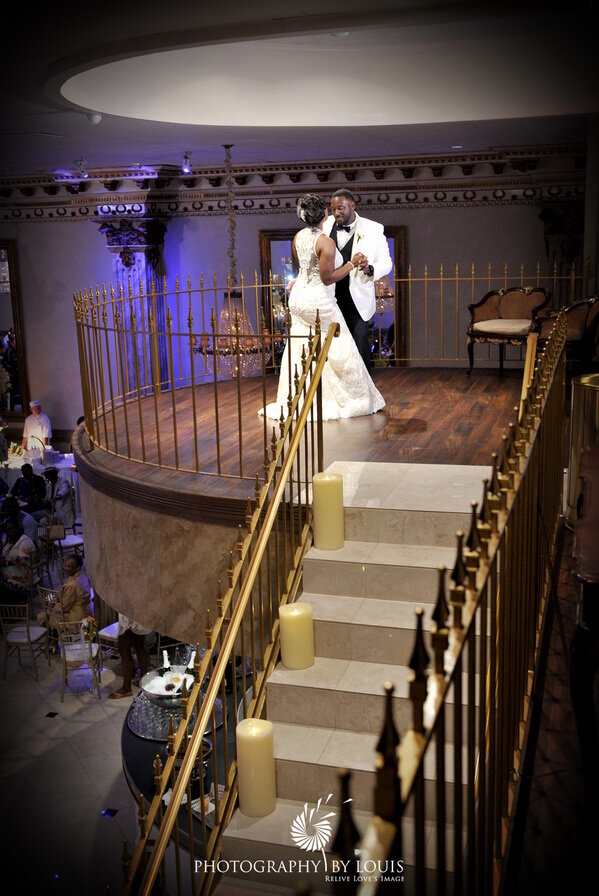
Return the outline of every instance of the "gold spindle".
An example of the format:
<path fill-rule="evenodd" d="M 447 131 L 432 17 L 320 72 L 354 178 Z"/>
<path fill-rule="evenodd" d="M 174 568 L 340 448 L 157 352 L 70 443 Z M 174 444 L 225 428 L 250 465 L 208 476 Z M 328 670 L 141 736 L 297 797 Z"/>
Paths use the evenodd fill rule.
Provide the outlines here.
<path fill-rule="evenodd" d="M 272 430 L 271 445 L 271 455 L 272 461 L 276 461 L 276 457 L 278 441 L 276 437 L 275 427 L 273 426 Z"/>
<path fill-rule="evenodd" d="M 160 760 L 160 757 L 157 752 L 154 758 L 154 789 L 156 792 L 156 794 L 160 794 L 162 787 L 162 764 Z"/>
<path fill-rule="evenodd" d="M 482 555 L 486 560 L 488 557 L 488 549 L 491 536 L 491 529 L 490 514 L 487 496 L 489 479 L 483 479 L 483 493 L 478 518 L 478 525 L 479 535 L 482 546 Z"/>
<path fill-rule="evenodd" d="M 175 732 L 174 723 L 172 713 L 169 716 L 169 722 L 167 738 L 168 748 L 167 746 L 169 756 L 174 756 L 174 752 Z"/>
<path fill-rule="evenodd" d="M 252 498 L 248 497 L 246 506 L 245 517 L 246 527 L 250 532 L 252 528 L 252 520 L 253 516 L 251 499 Z"/>
<path fill-rule="evenodd" d="M 477 572 L 480 562 L 482 547 L 477 524 L 477 500 L 471 500 L 471 524 L 469 533 L 466 541 L 465 564 L 468 576 L 468 589 L 474 592 L 476 589 L 476 578 Z"/>
<path fill-rule="evenodd" d="M 412 703 L 413 717 L 412 729 L 415 733 L 422 734 L 424 730 L 423 715 L 423 708 L 427 693 L 426 669 L 429 663 L 429 656 L 424 643 L 423 626 L 423 609 L 419 607 L 415 609 L 417 625 L 414 648 L 408 665 L 412 672 L 408 677 L 409 687 L 409 697 Z"/>
<path fill-rule="evenodd" d="M 213 351 L 213 369 L 214 391 L 215 424 L 216 438 L 217 462 L 217 471 L 220 476 L 221 473 L 220 442 L 219 406 L 218 397 L 218 383 L 217 364 L 216 360 L 218 356 L 218 344 L 216 326 L 216 318 L 213 308 L 211 311 L 211 323 Z"/>
<path fill-rule="evenodd" d="M 212 630 L 213 632 L 211 621 L 210 610 L 211 609 L 207 608 L 206 613 L 205 634 L 207 647 L 210 648 L 212 647 Z M 220 588 L 220 579 L 219 581 L 219 590 Z M 231 556 L 232 558 L 232 551 Z M 221 601 L 222 604 L 222 598 Z"/>
<path fill-rule="evenodd" d="M 440 268 L 440 329 L 441 351 L 441 358 L 444 358 L 444 272 L 443 263 L 441 263 Z"/>
<path fill-rule="evenodd" d="M 140 838 L 144 840 L 147 836 L 147 815 L 145 806 L 145 802 L 144 798 L 143 793 L 140 793 L 138 813 L 137 814 L 140 831 Z"/>
<path fill-rule="evenodd" d="M 401 805 L 400 779 L 398 773 L 398 766 L 397 749 L 400 737 L 393 719 L 393 695 L 395 688 L 391 682 L 387 681 L 384 685 L 385 695 L 385 714 L 383 726 L 376 750 L 378 754 L 376 765 L 376 782 L 374 794 L 374 809 L 375 815 L 391 823 L 395 823 L 400 813 Z"/>
<path fill-rule="evenodd" d="M 431 632 L 431 642 L 435 658 L 435 675 L 441 678 L 445 678 L 445 652 L 448 646 L 448 637 L 447 621 L 449 617 L 449 611 L 445 591 L 445 579 L 446 569 L 444 565 L 438 566 L 438 586 L 436 603 L 432 615 L 433 626 Z M 438 694 L 438 701 L 442 695 Z"/>
<path fill-rule="evenodd" d="M 191 286 L 190 278 L 188 277 L 189 304 L 188 317 L 188 334 L 190 365 L 190 381 L 192 404 L 192 413 L 193 435 L 194 450 L 195 470 L 199 472 L 199 454 L 197 424 L 195 380 L 194 357 L 194 349 L 193 320 L 191 305 L 191 294 L 190 290 Z M 204 334 L 200 337 L 204 340 Z"/>
<path fill-rule="evenodd" d="M 118 438 L 116 420 L 115 404 L 113 383 L 112 370 L 112 364 L 110 356 L 110 345 L 108 331 L 108 315 L 106 305 L 106 294 L 104 288 L 104 303 L 102 315 L 105 340 L 109 386 L 114 445 L 115 445 L 115 454 L 119 455 L 118 442 Z"/>
<path fill-rule="evenodd" d="M 135 381 L 136 385 L 140 431 L 142 454 L 142 461 L 146 462 L 145 438 L 143 421 L 143 417 L 139 371 L 136 328 L 136 320 L 135 313 L 133 309 L 133 305 L 131 302 L 131 313 L 130 317 L 131 323 L 131 332 L 133 348 Z"/>
<path fill-rule="evenodd" d="M 168 350 L 169 374 L 171 385 L 171 399 L 173 430 L 173 438 L 175 458 L 175 467 L 179 470 L 178 432 L 176 408 L 175 383 L 175 374 L 173 364 L 172 326 L 172 318 L 170 308 L 167 311 L 167 332 Z"/>
<path fill-rule="evenodd" d="M 236 367 L 237 398 L 238 402 L 238 440 L 239 462 L 239 476 L 243 479 L 243 431 L 242 408 L 241 379 L 242 374 L 241 369 L 240 338 L 240 323 L 238 310 L 235 307 L 234 319 L 235 341 Z"/>
<path fill-rule="evenodd" d="M 258 508 L 260 506 L 261 492 L 262 491 L 258 474 L 257 473 L 255 478 L 254 499 Z"/>
<path fill-rule="evenodd" d="M 188 716 L 188 699 L 187 678 L 185 674 L 183 677 L 183 682 L 181 688 L 181 704 L 182 718 L 187 720 Z"/>
<path fill-rule="evenodd" d="M 408 298 L 409 320 L 409 357 L 411 360 L 413 356 L 412 353 L 412 266 L 410 262 L 408 269 Z M 395 333 L 398 332 L 396 328 Z"/>
<path fill-rule="evenodd" d="M 455 269 L 455 280 L 456 292 L 455 296 L 456 312 L 455 331 L 456 329 L 456 352 L 455 356 L 458 360 L 460 353 L 460 339 L 459 316 L 459 267 L 456 262 Z"/>
<path fill-rule="evenodd" d="M 161 440 L 160 433 L 160 424 L 158 402 L 158 395 L 160 391 L 160 378 L 158 360 L 158 348 L 156 324 L 156 319 L 153 313 L 149 317 L 149 324 L 150 338 L 153 346 L 155 346 L 155 353 L 153 350 L 153 358 L 155 362 L 152 367 L 154 379 L 153 382 L 153 399 L 155 415 L 156 444 L 158 461 L 158 465 L 162 466 Z M 153 297 L 155 302 L 154 288 L 153 291 Z"/>
<path fill-rule="evenodd" d="M 241 561 L 243 557 L 243 553 L 244 539 L 242 531 L 242 527 L 240 523 L 238 526 L 238 533 L 236 545 L 239 561 Z"/>
<path fill-rule="evenodd" d="M 425 263 L 424 270 L 424 319 L 425 341 L 425 358 L 428 358 L 428 267 Z"/>
<path fill-rule="evenodd" d="M 232 588 L 233 584 L 234 572 L 234 557 L 233 552 L 231 549 L 229 552 L 229 563 L 227 567 L 228 587 Z"/>
<path fill-rule="evenodd" d="M 463 545 L 464 533 L 460 529 L 456 534 L 457 543 L 456 558 L 454 566 L 450 577 L 456 587 L 464 587 L 464 583 L 466 580 L 466 568 L 464 563 L 463 550 Z"/>

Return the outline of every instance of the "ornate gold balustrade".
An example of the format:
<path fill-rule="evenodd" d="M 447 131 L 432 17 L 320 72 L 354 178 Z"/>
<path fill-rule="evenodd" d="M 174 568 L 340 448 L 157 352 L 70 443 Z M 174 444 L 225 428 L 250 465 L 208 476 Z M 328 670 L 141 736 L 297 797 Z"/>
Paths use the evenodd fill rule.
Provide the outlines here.
<path fill-rule="evenodd" d="M 242 278 L 239 287 L 219 286 L 215 277 L 209 289 L 202 277 L 196 289 L 188 278 L 186 288 L 169 289 L 166 280 L 152 283 L 148 293 L 144 289 L 92 287 L 75 295 L 74 300 L 86 429 L 93 444 L 118 456 L 171 469 L 251 479 L 258 471 L 254 460 L 248 467 L 247 440 L 256 436 L 245 411 L 245 399 L 250 383 L 261 377 L 262 400 L 266 403 L 268 375 L 277 369 L 289 331 L 289 319 L 280 300 L 280 283 L 259 283 L 256 273 L 252 281 Z M 422 276 L 416 276 L 410 266 L 407 277 L 392 277 L 377 284 L 378 309 L 373 322 L 374 361 L 376 366 L 411 364 L 467 364 L 465 333 L 468 321 L 467 305 L 489 289 L 511 285 L 545 285 L 555 295 L 566 290 L 569 301 L 584 294 L 587 272 L 558 276 L 556 268 L 544 277 L 539 263 L 533 275 L 526 275 L 523 266 L 515 273 L 487 270 L 484 274 L 441 266 L 437 274 L 426 264 Z M 262 457 L 268 457 L 270 437 L 266 423 L 263 428 Z M 228 435 L 223 435 L 223 414 L 228 418 Z"/>

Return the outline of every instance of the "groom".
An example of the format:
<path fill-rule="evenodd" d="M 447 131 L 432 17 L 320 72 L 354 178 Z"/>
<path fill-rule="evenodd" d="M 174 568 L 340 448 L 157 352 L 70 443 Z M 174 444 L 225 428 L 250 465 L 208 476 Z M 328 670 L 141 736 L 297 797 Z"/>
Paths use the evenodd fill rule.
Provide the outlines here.
<path fill-rule="evenodd" d="M 376 310 L 374 283 L 392 269 L 392 262 L 382 225 L 357 215 L 355 211 L 356 197 L 347 189 L 340 189 L 333 194 L 331 201 L 332 215 L 324 221 L 323 232 L 334 240 L 345 262 L 351 261 L 355 266 L 349 275 L 335 284 L 335 294 L 338 304 L 368 370 L 371 362 L 371 349 L 369 337 L 369 323 Z"/>

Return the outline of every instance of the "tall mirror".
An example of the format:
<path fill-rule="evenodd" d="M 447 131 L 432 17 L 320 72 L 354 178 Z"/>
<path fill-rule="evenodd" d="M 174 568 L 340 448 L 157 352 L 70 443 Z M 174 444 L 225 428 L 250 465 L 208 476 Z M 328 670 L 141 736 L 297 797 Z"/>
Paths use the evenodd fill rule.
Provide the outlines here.
<path fill-rule="evenodd" d="M 273 357 L 270 367 L 278 370 L 284 347 L 282 336 L 285 326 L 286 284 L 297 274 L 298 267 L 293 246 L 293 239 L 299 228 L 292 229 L 272 230 L 259 231 L 260 270 L 263 287 L 262 305 L 268 330 L 273 334 Z"/>
<path fill-rule="evenodd" d="M 0 240 L 0 414 L 6 421 L 21 421 L 28 409 L 29 399 L 25 360 L 25 349 L 22 329 L 19 284 L 16 257 L 16 240 Z"/>

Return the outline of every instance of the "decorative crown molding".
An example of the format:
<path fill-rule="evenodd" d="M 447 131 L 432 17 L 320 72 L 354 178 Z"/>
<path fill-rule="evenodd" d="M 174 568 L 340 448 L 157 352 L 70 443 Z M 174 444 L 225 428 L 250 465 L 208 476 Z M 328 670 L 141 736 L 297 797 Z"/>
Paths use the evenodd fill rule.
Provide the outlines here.
<path fill-rule="evenodd" d="M 357 194 L 362 206 L 378 209 L 476 205 L 533 204 L 584 199 L 586 154 L 583 145 L 504 148 L 487 152 L 309 162 L 232 166 L 228 181 L 226 166 L 195 168 L 187 176 L 174 166 L 92 169 L 85 180 L 74 174 L 0 179 L 0 220 L 22 222 L 41 220 L 78 221 L 102 219 L 228 215 L 228 194 L 233 186 L 235 215 L 293 212 L 299 193 L 309 191 L 327 195 L 345 186 Z"/>

